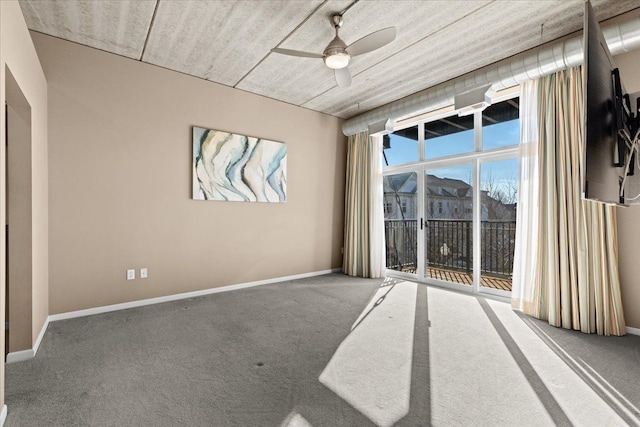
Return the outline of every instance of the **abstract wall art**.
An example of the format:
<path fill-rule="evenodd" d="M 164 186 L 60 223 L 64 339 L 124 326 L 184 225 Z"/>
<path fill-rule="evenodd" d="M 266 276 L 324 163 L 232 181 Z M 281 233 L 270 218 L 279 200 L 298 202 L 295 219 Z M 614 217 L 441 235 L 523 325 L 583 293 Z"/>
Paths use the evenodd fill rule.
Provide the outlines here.
<path fill-rule="evenodd" d="M 193 199 L 200 200 L 240 201 L 286 203 L 287 175 L 287 149 L 286 144 L 278 142 L 221 131 L 202 128 L 193 126 Z"/>

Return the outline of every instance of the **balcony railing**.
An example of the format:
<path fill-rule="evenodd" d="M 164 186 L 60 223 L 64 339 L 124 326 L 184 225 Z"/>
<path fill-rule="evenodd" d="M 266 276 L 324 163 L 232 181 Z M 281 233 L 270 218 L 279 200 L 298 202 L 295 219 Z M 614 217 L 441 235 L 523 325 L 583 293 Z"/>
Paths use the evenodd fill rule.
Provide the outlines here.
<path fill-rule="evenodd" d="M 426 223 L 426 254 L 428 266 L 470 273 L 473 269 L 473 257 L 472 253 L 473 231 L 472 220 L 428 219 Z M 481 221 L 481 274 L 495 277 L 510 278 L 513 270 L 514 247 L 515 237 L 515 220 L 506 221 L 500 220 Z M 415 271 L 417 264 L 417 220 L 385 220 L 386 256 L 387 268 L 404 271 Z"/>

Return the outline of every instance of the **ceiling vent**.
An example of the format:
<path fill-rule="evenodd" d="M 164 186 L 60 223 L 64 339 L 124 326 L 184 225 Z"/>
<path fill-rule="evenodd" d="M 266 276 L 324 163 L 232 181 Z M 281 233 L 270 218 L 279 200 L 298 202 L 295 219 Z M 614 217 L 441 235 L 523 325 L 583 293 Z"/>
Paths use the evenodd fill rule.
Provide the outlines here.
<path fill-rule="evenodd" d="M 385 135 L 393 132 L 394 124 L 390 119 L 385 119 L 369 124 L 368 128 L 369 135 Z"/>
<path fill-rule="evenodd" d="M 481 111 L 491 105 L 491 98 L 495 92 L 492 88 L 492 84 L 487 84 L 482 86 L 476 87 L 455 95 L 454 100 L 454 104 L 459 116 L 465 116 L 470 115 L 477 111 Z"/>

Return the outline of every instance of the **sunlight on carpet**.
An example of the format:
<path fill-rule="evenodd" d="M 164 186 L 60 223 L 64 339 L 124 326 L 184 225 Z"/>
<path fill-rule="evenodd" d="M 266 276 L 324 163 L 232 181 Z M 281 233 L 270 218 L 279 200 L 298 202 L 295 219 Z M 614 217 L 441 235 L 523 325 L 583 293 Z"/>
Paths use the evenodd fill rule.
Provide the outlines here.
<path fill-rule="evenodd" d="M 405 416 L 409 412 L 415 312 L 417 289 L 417 284 L 386 279 L 352 327 L 352 331 L 341 344 L 327 366 L 319 377 L 320 382 L 330 389 L 380 427 L 389 427 Z"/>
<path fill-rule="evenodd" d="M 291 412 L 287 418 L 281 425 L 281 427 L 313 427 L 303 416 L 295 412 Z"/>

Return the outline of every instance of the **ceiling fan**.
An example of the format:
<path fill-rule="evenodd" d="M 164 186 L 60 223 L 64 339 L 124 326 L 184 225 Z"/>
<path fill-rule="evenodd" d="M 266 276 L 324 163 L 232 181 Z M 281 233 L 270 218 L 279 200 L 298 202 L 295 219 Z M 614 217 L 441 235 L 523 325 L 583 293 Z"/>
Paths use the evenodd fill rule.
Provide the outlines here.
<path fill-rule="evenodd" d="M 312 58 L 322 58 L 326 66 L 334 70 L 336 82 L 340 87 L 348 87 L 351 83 L 351 74 L 348 68 L 351 57 L 367 53 L 382 47 L 393 41 L 396 36 L 396 27 L 390 27 L 376 31 L 365 36 L 348 46 L 345 43 L 339 36 L 338 33 L 343 23 L 343 17 L 340 15 L 335 15 L 330 19 L 335 29 L 335 38 L 327 45 L 322 54 L 288 49 L 278 48 L 271 49 L 271 52 L 293 56 Z"/>

